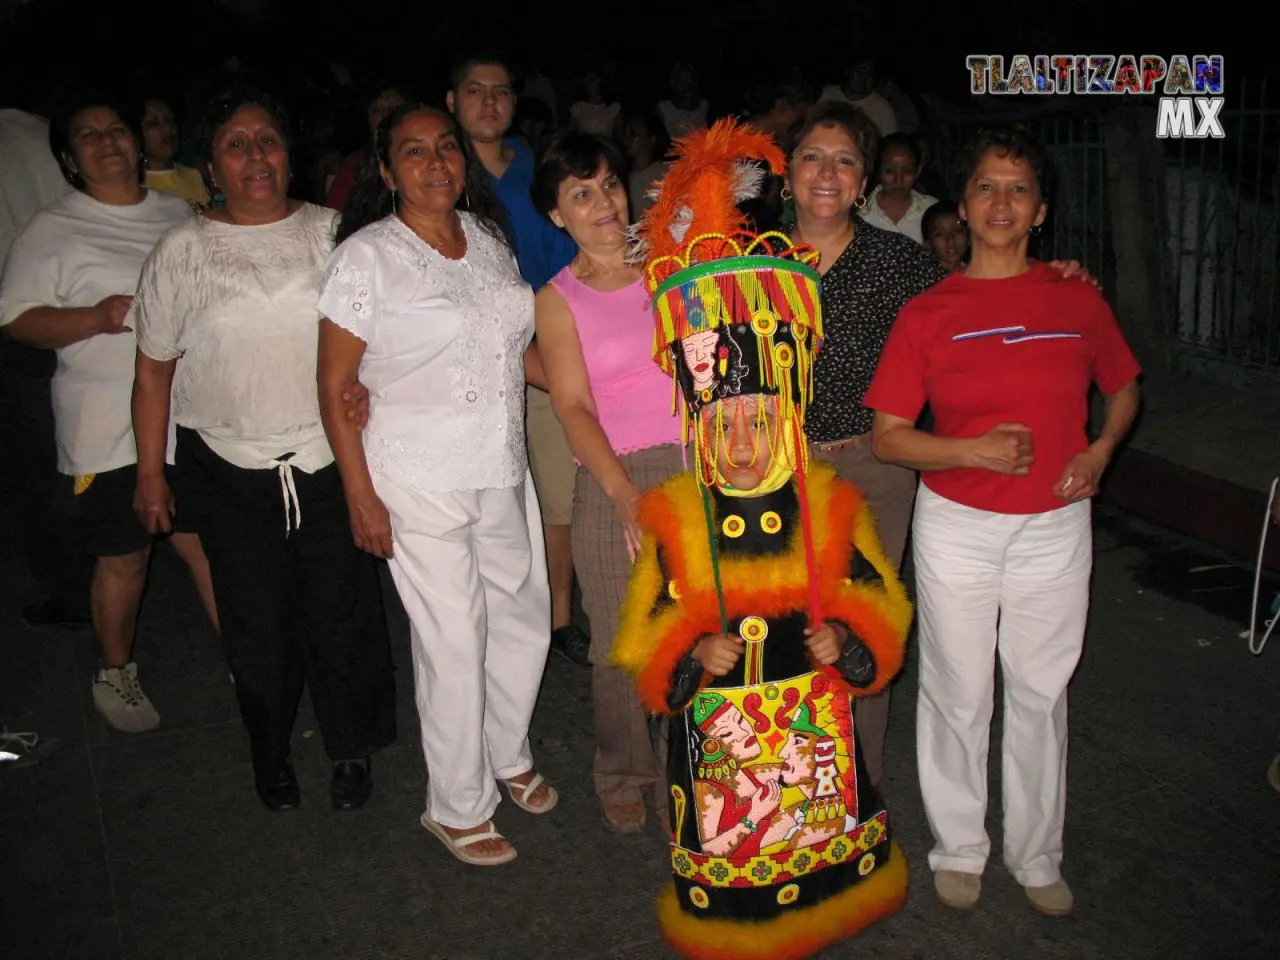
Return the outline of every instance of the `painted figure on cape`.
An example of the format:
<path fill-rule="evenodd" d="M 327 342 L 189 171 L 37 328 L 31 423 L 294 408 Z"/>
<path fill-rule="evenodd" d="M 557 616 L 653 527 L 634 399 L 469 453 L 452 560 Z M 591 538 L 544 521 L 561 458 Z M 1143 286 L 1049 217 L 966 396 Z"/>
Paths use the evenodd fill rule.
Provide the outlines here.
<path fill-rule="evenodd" d="M 654 299 L 656 360 L 675 380 L 686 441 L 694 447 L 693 468 L 649 493 L 638 507 L 644 547 L 637 559 L 612 659 L 635 676 L 642 696 L 653 712 L 667 715 L 671 882 L 660 895 L 657 912 L 664 936 L 681 955 L 698 960 L 801 960 L 900 910 L 907 896 L 907 868 L 882 800 L 872 788 L 859 756 L 851 699 L 880 692 L 900 669 L 912 610 L 905 590 L 879 544 L 874 523 L 860 492 L 810 457 L 803 423 L 822 334 L 816 253 L 779 234 L 748 235 L 736 204 L 759 190 L 760 162 L 781 173 L 785 157 L 767 136 L 730 120 L 685 138 L 636 237 Z"/>

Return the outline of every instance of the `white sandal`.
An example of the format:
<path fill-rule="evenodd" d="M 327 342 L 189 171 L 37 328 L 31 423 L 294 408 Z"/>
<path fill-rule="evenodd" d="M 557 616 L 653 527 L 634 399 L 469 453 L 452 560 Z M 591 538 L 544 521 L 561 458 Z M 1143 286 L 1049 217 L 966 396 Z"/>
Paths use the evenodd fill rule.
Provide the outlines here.
<path fill-rule="evenodd" d="M 539 806 L 533 806 L 527 799 L 546 781 L 541 774 L 535 773 L 534 777 L 526 784 L 519 784 L 510 779 L 501 781 L 506 787 L 513 803 L 520 808 L 530 813 L 537 814 L 544 814 L 549 812 L 558 804 L 558 793 L 555 788 L 548 785 L 546 802 Z"/>
<path fill-rule="evenodd" d="M 484 832 L 458 837 L 451 835 L 443 826 L 432 819 L 424 812 L 420 818 L 422 826 L 440 840 L 454 857 L 465 863 L 476 866 L 495 866 L 507 863 L 516 858 L 516 850 L 511 846 L 505 853 L 484 855 L 469 853 L 467 848 L 479 842 L 490 840 L 507 840 L 504 836 L 497 832 L 492 821 L 488 821 L 485 825 L 488 829 Z"/>

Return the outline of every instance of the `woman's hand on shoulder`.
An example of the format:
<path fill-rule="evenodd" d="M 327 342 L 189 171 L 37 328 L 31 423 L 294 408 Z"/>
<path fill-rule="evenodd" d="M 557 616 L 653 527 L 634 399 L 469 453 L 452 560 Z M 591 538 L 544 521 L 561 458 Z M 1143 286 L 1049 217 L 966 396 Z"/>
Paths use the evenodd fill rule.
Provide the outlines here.
<path fill-rule="evenodd" d="M 1075 279 L 1091 283 L 1096 288 L 1100 289 L 1100 284 L 1097 278 L 1091 275 L 1087 269 L 1077 260 L 1058 260 L 1050 261 L 1048 265 L 1056 270 L 1060 271 L 1063 279 Z"/>

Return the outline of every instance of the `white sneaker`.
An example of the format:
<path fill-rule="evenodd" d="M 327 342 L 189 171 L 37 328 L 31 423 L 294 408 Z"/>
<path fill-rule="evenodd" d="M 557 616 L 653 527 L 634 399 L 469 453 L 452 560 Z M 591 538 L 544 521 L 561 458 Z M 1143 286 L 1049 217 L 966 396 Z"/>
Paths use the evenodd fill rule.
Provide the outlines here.
<path fill-rule="evenodd" d="M 121 668 L 101 669 L 96 674 L 93 685 L 93 696 L 95 707 L 108 723 L 117 729 L 126 732 L 141 732 L 153 729 L 159 725 L 160 717 L 153 705 L 142 690 L 137 679 L 137 663 L 130 663 Z"/>

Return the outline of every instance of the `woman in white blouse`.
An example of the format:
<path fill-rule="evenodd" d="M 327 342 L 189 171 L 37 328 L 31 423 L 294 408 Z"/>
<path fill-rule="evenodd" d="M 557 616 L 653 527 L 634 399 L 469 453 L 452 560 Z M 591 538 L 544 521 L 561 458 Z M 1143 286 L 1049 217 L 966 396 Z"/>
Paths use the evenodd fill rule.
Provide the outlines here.
<path fill-rule="evenodd" d="M 141 688 L 132 652 L 153 537 L 132 513 L 137 457 L 129 416 L 136 337 L 126 317 L 146 257 L 164 232 L 190 218 L 193 210 L 180 199 L 145 188 L 142 179 L 140 135 L 128 112 L 102 92 L 80 91 L 70 96 L 50 124 L 50 147 L 68 182 L 76 189 L 34 216 L 10 249 L 0 290 L 0 327 L 8 337 L 33 347 L 56 350 L 58 363 L 51 387 L 60 472 L 75 478 L 77 541 L 95 561 L 89 598 L 94 632 L 101 646 L 101 665 L 92 684 L 94 706 L 114 728 L 130 732 L 148 731 L 160 723 L 160 715 Z M 169 527 L 171 544 L 189 565 L 207 610 L 214 614 L 208 568 L 199 540 L 184 516 Z M 158 423 L 155 470 L 165 471 L 169 422 Z"/>
<path fill-rule="evenodd" d="M 581 80 L 582 96 L 570 106 L 570 115 L 573 126 L 580 131 L 605 137 L 612 137 L 618 132 L 621 104 L 610 97 L 606 96 L 604 77 L 593 71 L 588 71 Z"/>
<path fill-rule="evenodd" d="M 208 553 L 227 652 L 250 741 L 257 794 L 272 811 L 299 806 L 300 788 L 291 761 L 290 738 L 304 683 L 309 693 L 332 768 L 331 803 L 338 810 L 363 807 L 372 789 L 369 755 L 396 738 L 392 668 L 375 562 L 350 542 L 341 480 L 321 422 L 315 377 L 318 323 L 314 298 L 334 239 L 335 212 L 289 198 L 288 126 L 269 98 L 242 93 L 214 102 L 205 126 L 212 173 L 226 204 L 167 233 L 148 260 L 130 316 L 139 336 L 133 422 L 140 452 L 136 510 L 153 531 L 168 528 L 175 498 L 162 473 L 164 428 L 172 405 L 176 423 L 179 508 L 194 522 Z"/>
<path fill-rule="evenodd" d="M 491 824 L 502 782 L 516 805 L 538 815 L 554 808 L 558 794 L 534 769 L 527 735 L 550 641 L 550 603 L 538 504 L 527 465 L 524 426 L 526 363 L 535 386 L 543 383 L 532 348 L 534 301 L 505 238 L 499 206 L 474 158 L 469 163 L 451 117 L 429 106 L 405 105 L 383 121 L 376 138 L 377 170 L 367 170 L 353 193 L 321 294 L 319 377 L 325 424 L 342 472 L 353 535 L 358 546 L 388 561 L 411 624 L 416 694 L 429 781 L 422 823 L 458 860 L 481 867 L 507 863 L 516 852 Z M 371 412 L 362 437 L 342 398 L 359 382 L 369 389 Z"/>
<path fill-rule="evenodd" d="M 885 137 L 879 148 L 878 183 L 860 214 L 865 221 L 879 228 L 909 236 L 918 243 L 926 245 L 920 224 L 924 214 L 937 199 L 914 189 L 921 167 L 921 158 L 917 140 L 911 135 L 895 133 Z"/>

